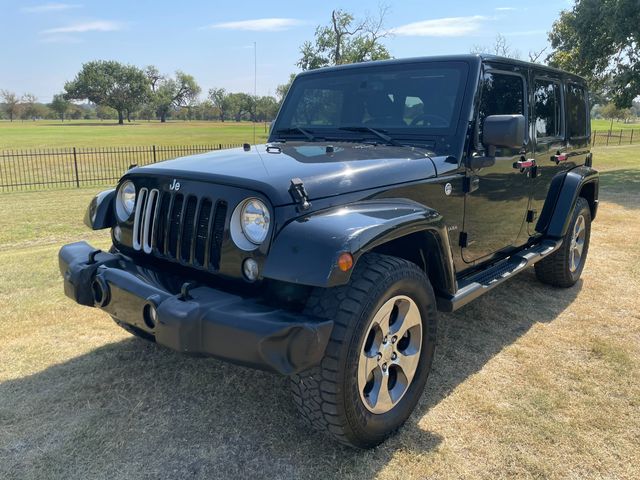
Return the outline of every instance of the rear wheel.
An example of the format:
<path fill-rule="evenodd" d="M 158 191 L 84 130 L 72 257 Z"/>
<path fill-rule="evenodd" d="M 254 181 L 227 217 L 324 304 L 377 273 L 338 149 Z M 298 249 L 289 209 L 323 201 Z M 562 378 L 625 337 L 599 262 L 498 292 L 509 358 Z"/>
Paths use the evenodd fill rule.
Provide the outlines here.
<path fill-rule="evenodd" d="M 430 370 L 435 348 L 436 322 L 435 297 L 427 276 L 414 264 L 398 258 L 374 254 L 369 254 L 360 259 L 348 285 L 329 289 L 317 289 L 308 301 L 306 314 L 334 320 L 334 329 L 324 357 L 320 365 L 290 378 L 295 402 L 303 417 L 314 427 L 331 435 L 342 443 L 361 448 L 370 448 L 382 442 L 406 421 L 421 396 Z"/>
<path fill-rule="evenodd" d="M 567 233 L 560 248 L 548 257 L 535 264 L 535 270 L 537 278 L 544 283 L 563 288 L 571 287 L 578 281 L 584 268 L 589 248 L 591 225 L 591 214 L 589 205 L 586 199 L 579 197 L 574 209 Z"/>

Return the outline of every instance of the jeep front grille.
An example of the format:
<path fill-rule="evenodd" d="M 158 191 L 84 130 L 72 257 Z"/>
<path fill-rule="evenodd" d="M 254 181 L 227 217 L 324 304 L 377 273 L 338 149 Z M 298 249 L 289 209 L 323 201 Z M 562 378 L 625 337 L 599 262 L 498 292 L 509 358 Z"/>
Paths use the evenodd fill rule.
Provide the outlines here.
<path fill-rule="evenodd" d="M 222 244 L 228 204 L 222 200 L 215 201 L 211 199 L 171 192 L 161 192 L 156 189 L 142 188 L 139 192 L 135 210 L 132 245 L 135 250 L 176 262 L 209 270 L 219 270 Z"/>

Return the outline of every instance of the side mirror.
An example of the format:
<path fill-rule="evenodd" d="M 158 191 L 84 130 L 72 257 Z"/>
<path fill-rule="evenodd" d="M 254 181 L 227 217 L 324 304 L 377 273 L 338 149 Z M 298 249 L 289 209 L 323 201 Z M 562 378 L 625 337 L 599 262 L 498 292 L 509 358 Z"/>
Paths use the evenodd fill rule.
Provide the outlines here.
<path fill-rule="evenodd" d="M 524 115 L 492 115 L 485 118 L 482 131 L 482 138 L 484 145 L 488 148 L 490 156 L 495 155 L 495 147 L 520 148 L 524 145 L 526 123 Z"/>

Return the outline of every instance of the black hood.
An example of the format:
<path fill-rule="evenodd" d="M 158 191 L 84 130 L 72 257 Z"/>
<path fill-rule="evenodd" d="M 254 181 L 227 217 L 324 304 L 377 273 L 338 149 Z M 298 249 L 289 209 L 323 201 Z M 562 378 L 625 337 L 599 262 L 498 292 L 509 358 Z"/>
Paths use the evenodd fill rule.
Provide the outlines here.
<path fill-rule="evenodd" d="M 310 200 L 433 177 L 437 174 L 434 165 L 424 149 L 404 147 L 350 143 L 332 143 L 333 152 L 327 153 L 327 144 L 292 142 L 273 146 L 259 145 L 246 152 L 241 148 L 214 152 L 179 158 L 135 169 L 136 174 L 164 175 L 172 178 L 201 180 L 246 188 L 261 192 L 276 206 L 294 203 L 288 190 L 292 179 L 299 178 L 303 181 Z"/>

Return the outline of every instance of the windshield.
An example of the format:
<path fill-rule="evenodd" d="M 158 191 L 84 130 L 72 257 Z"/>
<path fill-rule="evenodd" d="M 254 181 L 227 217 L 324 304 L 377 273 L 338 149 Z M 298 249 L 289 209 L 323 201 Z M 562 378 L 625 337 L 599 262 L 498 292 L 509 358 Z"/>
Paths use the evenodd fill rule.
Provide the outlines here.
<path fill-rule="evenodd" d="M 329 71 L 315 75 L 301 76 L 295 81 L 275 124 L 272 135 L 274 139 L 291 137 L 311 139 L 341 136 L 366 136 L 380 139 L 379 133 L 386 133 L 390 136 L 407 136 L 444 135 L 454 133 L 458 121 L 468 70 L 467 64 L 460 62 L 432 62 L 411 64 L 395 64 Z"/>

